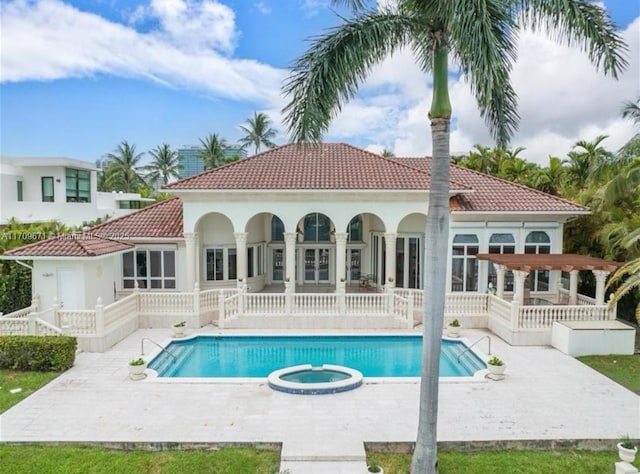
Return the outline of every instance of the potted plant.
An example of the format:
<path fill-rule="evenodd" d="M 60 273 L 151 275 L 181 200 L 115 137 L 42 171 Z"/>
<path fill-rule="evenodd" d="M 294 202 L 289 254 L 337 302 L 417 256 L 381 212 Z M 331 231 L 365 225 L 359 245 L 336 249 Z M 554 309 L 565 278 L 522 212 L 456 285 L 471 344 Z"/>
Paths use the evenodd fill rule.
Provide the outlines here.
<path fill-rule="evenodd" d="M 129 373 L 129 377 L 133 380 L 139 380 L 145 377 L 146 362 L 143 358 L 139 357 L 140 358 L 135 358 L 131 360 L 128 364 Z"/>
<path fill-rule="evenodd" d="M 628 435 L 623 437 L 617 445 L 619 456 L 621 460 L 628 463 L 632 463 L 635 459 L 638 449 Z"/>
<path fill-rule="evenodd" d="M 491 375 L 496 375 L 501 376 L 505 373 L 506 365 L 498 356 L 492 356 L 487 362 L 487 367 Z"/>
<path fill-rule="evenodd" d="M 173 326 L 173 333 L 174 337 L 179 338 L 184 337 L 185 335 L 186 321 L 182 321 L 175 323 Z"/>
<path fill-rule="evenodd" d="M 447 329 L 447 334 L 452 337 L 458 337 L 460 332 L 461 326 L 458 319 L 454 319 L 448 324 Z"/>
<path fill-rule="evenodd" d="M 383 474 L 384 473 L 383 468 L 379 465 L 377 461 L 373 459 L 371 459 L 368 464 L 367 469 L 368 467 L 368 472 L 373 473 Z"/>

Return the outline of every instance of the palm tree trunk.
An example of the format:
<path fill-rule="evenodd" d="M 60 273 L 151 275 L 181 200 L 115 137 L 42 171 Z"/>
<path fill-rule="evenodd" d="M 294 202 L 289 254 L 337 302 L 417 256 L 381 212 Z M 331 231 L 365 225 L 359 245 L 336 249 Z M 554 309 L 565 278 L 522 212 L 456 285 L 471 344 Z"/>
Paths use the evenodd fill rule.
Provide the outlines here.
<path fill-rule="evenodd" d="M 427 221 L 425 236 L 425 268 L 423 308 L 423 348 L 418 433 L 411 468 L 411 474 L 428 474 L 437 473 L 437 426 L 440 352 L 443 327 L 446 286 L 445 278 L 447 265 L 449 225 L 449 154 L 451 106 L 448 95 L 447 72 L 447 48 L 439 47 L 434 54 L 434 96 L 430 113 L 433 150 L 432 166 Z"/>

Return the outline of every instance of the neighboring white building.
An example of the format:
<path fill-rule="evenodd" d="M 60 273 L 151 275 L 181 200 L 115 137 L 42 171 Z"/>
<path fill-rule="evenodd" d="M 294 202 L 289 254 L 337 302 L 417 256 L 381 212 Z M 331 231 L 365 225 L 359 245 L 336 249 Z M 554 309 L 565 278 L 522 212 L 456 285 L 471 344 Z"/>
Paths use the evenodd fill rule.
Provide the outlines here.
<path fill-rule="evenodd" d="M 97 191 L 97 170 L 91 163 L 77 159 L 53 157 L 41 158 L 13 158 L 1 157 L 0 162 L 0 225 L 5 224 L 12 217 L 21 222 L 27 223 L 57 220 L 67 225 L 77 225 L 100 218 L 124 215 L 134 209 L 140 209 L 142 202 L 154 200 L 141 198 L 138 193 L 106 193 Z"/>

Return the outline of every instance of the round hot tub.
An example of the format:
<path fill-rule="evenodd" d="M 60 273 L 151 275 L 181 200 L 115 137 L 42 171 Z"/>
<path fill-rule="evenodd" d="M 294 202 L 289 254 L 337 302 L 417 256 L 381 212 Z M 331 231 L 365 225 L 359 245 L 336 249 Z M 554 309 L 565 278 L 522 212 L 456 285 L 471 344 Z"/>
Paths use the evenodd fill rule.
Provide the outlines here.
<path fill-rule="evenodd" d="M 306 364 L 277 370 L 268 375 L 268 384 L 272 389 L 288 393 L 297 394 L 328 394 L 341 392 L 351 390 L 361 386 L 363 379 L 363 375 L 359 371 L 349 368 L 341 366 L 326 364 L 316 367 Z"/>

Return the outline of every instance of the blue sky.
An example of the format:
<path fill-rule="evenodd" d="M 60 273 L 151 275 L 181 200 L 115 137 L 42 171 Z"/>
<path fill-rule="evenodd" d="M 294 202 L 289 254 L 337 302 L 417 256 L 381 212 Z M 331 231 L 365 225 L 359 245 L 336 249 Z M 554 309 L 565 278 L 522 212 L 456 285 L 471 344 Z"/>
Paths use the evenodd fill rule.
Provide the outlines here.
<path fill-rule="evenodd" d="M 341 21 L 325 0 L 2 0 L 0 120 L 0 153 L 4 156 L 64 156 L 92 161 L 113 150 L 124 139 L 137 146 L 138 151 L 147 151 L 165 142 L 175 148 L 196 143 L 210 133 L 218 133 L 232 143 L 242 136 L 238 126 L 257 111 L 267 112 L 280 132 L 276 143 L 286 143 L 287 137 L 280 124 L 280 111 L 285 102 L 279 91 L 288 66 L 307 48 L 306 39 Z M 544 164 L 549 154 L 563 156 L 578 139 L 592 140 L 599 134 L 611 135 L 605 145 L 615 150 L 635 133 L 631 124 L 618 117 L 622 103 L 640 94 L 639 56 L 640 3 L 635 0 L 605 0 L 605 4 L 629 46 L 630 68 L 617 82 L 598 74 L 580 53 L 526 31 L 521 34 L 518 59 L 513 72 L 513 82 L 520 99 L 521 128 L 511 144 L 527 148 L 521 156 Z M 378 66 L 359 95 L 334 122 L 325 139 L 350 143 L 376 151 L 387 148 L 402 156 L 418 156 L 431 153 L 427 115 L 431 91 L 429 81 L 414 65 L 410 53 L 404 52 Z M 474 144 L 493 145 L 465 82 L 453 75 L 451 87 L 455 126 L 452 136 L 452 152 L 467 152 Z"/>

